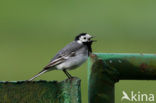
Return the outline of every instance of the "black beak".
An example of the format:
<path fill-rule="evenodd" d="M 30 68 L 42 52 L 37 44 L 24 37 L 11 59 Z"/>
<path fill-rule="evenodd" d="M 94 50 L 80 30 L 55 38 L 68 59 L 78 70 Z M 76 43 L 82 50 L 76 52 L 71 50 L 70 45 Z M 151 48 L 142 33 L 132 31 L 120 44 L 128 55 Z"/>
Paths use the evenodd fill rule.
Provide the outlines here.
<path fill-rule="evenodd" d="M 96 42 L 98 40 L 91 40 L 91 42 Z M 96 37 L 97 36 L 92 36 L 91 39 Z"/>
<path fill-rule="evenodd" d="M 97 36 L 92 36 L 91 39 L 96 37 Z"/>
<path fill-rule="evenodd" d="M 93 42 L 97 42 L 97 40 L 90 40 Z"/>

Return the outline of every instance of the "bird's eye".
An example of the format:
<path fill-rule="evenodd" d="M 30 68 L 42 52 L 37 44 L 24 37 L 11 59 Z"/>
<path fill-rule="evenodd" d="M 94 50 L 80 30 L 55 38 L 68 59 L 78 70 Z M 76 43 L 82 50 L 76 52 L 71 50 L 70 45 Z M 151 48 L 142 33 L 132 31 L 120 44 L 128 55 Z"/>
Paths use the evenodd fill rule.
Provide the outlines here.
<path fill-rule="evenodd" d="M 86 39 L 86 37 L 83 38 Z"/>

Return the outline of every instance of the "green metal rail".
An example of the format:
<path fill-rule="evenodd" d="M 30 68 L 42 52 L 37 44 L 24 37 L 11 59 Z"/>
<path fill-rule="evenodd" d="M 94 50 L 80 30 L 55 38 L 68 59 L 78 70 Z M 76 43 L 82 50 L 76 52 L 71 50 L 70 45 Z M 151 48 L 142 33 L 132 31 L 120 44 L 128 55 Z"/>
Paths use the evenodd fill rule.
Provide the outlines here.
<path fill-rule="evenodd" d="M 80 79 L 76 78 L 74 78 L 70 80 L 68 79 L 61 82 L 53 81 L 48 81 L 50 82 L 44 81 L 34 81 L 28 82 L 30 81 L 12 82 L 0 82 L 0 103 L 81 103 L 80 85 Z"/>
<path fill-rule="evenodd" d="M 114 89 L 115 83 L 119 81 L 120 80 L 156 80 L 156 55 L 152 54 L 127 54 L 103 53 L 99 53 L 94 55 L 93 54 L 89 60 L 89 67 L 88 71 L 89 73 L 88 77 L 89 83 L 88 88 L 89 88 L 88 92 L 89 96 L 89 103 L 114 103 Z M 30 81 L 8 82 L 0 82 L 0 103 L 81 103 L 80 81 L 80 79 L 76 78 L 72 78 L 74 79 L 67 79 L 61 82 L 53 81 L 34 81 L 28 82 Z"/>
<path fill-rule="evenodd" d="M 88 92 L 89 96 L 89 103 L 114 103 L 114 84 L 120 80 L 156 80 L 156 54 L 129 54 L 109 53 L 98 53 L 94 55 L 91 55 L 91 57 L 89 60 L 89 69 L 88 73 L 89 73 L 88 77 L 89 83 L 88 88 L 89 88 Z"/>

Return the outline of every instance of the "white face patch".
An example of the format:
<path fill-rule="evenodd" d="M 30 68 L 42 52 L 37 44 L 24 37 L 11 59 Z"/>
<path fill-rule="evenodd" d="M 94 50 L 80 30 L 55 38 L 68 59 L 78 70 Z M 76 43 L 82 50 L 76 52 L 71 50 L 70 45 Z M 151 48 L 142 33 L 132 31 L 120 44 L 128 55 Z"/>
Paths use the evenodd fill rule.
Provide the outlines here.
<path fill-rule="evenodd" d="M 79 43 L 88 42 L 89 42 L 92 36 L 88 34 L 84 35 L 82 35 L 77 42 Z"/>

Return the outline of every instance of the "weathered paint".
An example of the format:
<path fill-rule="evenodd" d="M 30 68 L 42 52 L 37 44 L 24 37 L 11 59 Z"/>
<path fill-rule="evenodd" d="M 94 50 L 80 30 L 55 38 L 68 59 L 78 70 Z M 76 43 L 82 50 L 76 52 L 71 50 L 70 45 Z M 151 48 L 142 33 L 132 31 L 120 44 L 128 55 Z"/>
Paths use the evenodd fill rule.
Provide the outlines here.
<path fill-rule="evenodd" d="M 53 81 L 30 81 L 32 82 L 27 81 L 9 82 L 0 82 L 0 103 L 81 103 L 80 85 L 80 79 L 76 78 L 70 79 L 72 80 L 67 79 L 61 82 Z"/>
<path fill-rule="evenodd" d="M 108 53 L 97 53 L 89 59 L 89 67 L 88 71 L 89 75 L 88 77 L 89 81 L 89 103 L 97 103 L 114 103 L 114 84 L 119 80 L 156 80 L 156 55 L 154 54 L 136 54 Z"/>

